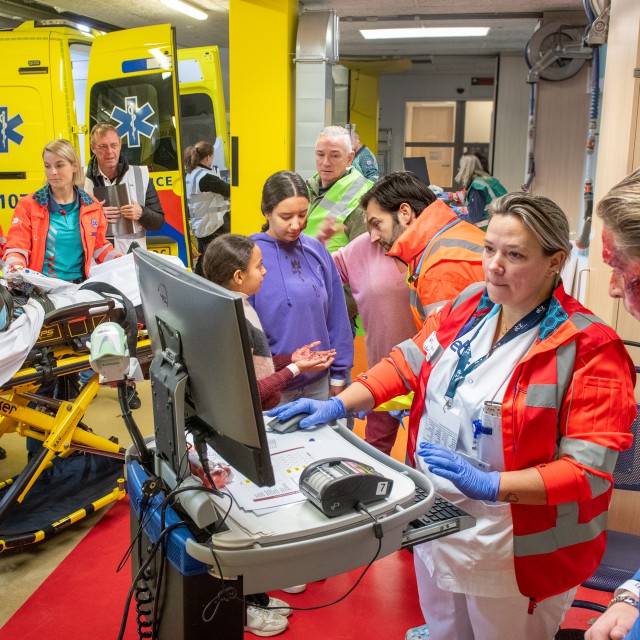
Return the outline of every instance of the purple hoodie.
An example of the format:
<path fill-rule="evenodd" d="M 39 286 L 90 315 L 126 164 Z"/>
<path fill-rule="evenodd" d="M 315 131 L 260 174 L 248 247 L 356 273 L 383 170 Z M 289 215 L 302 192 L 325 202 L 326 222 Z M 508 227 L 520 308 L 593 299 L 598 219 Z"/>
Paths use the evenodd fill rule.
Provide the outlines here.
<path fill-rule="evenodd" d="M 316 349 L 324 350 L 332 348 L 336 350 L 335 360 L 330 369 L 330 378 L 345 379 L 347 372 L 353 366 L 353 337 L 347 311 L 341 280 L 330 254 L 320 242 L 303 234 L 295 242 L 279 242 L 264 232 L 250 236 L 260 247 L 267 272 L 260 291 L 248 300 L 256 310 L 268 339 L 272 355 L 290 354 L 299 347 L 318 340 L 322 343 Z M 310 374 L 302 373 L 289 381 L 287 388 L 298 388 L 323 377 L 323 372 Z"/>

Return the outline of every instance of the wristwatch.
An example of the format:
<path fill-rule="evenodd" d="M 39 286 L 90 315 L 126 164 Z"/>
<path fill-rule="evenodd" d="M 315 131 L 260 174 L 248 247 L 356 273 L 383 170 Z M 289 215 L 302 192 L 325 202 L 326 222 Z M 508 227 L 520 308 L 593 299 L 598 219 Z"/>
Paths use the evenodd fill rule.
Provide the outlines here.
<path fill-rule="evenodd" d="M 607 608 L 609 608 L 613 605 L 617 603 L 622 602 L 631 606 L 638 610 L 638 600 L 633 597 L 629 595 L 617 595 L 610 601 Z"/>

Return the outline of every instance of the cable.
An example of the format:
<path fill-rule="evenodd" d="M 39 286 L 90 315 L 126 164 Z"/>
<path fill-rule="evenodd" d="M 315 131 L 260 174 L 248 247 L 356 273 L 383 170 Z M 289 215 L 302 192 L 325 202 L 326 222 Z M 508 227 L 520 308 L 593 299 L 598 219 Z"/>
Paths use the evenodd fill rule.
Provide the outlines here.
<path fill-rule="evenodd" d="M 374 556 L 364 569 L 354 584 L 350 587 L 346 593 L 337 599 L 331 602 L 311 607 L 290 607 L 292 611 L 311 611 L 329 607 L 334 605 L 346 599 L 355 589 L 358 586 L 369 569 L 377 559 L 381 551 L 384 534 L 383 530 L 378 518 L 372 515 L 362 502 L 356 504 L 356 510 L 363 512 L 371 518 L 374 524 L 373 528 L 375 537 L 378 541 L 378 547 Z M 282 607 L 265 607 L 251 603 L 254 607 L 270 610 L 276 609 Z M 243 599 L 244 604 L 248 603 Z"/>
<path fill-rule="evenodd" d="M 124 634 L 126 628 L 128 613 L 135 588 L 136 585 L 145 571 L 151 563 L 163 539 L 176 528 L 180 526 L 186 526 L 189 524 L 185 521 L 179 521 L 169 526 L 161 532 L 158 539 L 149 552 L 149 556 L 141 565 L 136 575 L 133 580 L 126 599 L 119 635 L 117 640 L 123 640 Z M 160 595 L 156 592 L 156 596 Z"/>

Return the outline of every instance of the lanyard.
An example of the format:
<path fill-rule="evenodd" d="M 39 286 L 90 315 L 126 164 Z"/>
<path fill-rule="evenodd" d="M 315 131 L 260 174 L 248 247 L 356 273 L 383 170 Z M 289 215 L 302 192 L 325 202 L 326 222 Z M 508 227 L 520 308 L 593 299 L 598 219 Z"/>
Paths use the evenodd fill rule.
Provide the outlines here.
<path fill-rule="evenodd" d="M 450 408 L 458 387 L 463 383 L 467 376 L 489 358 L 493 351 L 539 324 L 550 307 L 551 297 L 530 312 L 510 329 L 502 338 L 492 346 L 488 353 L 473 362 L 469 362 L 471 357 L 471 344 L 478 335 L 483 325 L 479 326 L 472 338 L 465 343 L 460 353 L 459 360 L 449 384 L 445 393 L 445 408 Z M 495 305 L 487 318 L 488 319 L 497 312 L 498 305 Z"/>
<path fill-rule="evenodd" d="M 431 240 L 425 248 L 413 273 L 407 279 L 407 283 L 411 284 L 417 281 L 424 258 L 430 254 L 430 250 L 438 237 L 443 233 L 460 222 L 460 218 L 456 218 L 456 219 L 447 224 L 434 235 Z"/>

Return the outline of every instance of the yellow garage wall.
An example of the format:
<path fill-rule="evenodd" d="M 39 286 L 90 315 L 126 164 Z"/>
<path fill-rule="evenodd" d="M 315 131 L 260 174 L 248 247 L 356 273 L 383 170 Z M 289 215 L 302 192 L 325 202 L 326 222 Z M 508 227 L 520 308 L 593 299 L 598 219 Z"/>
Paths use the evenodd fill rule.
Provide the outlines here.
<path fill-rule="evenodd" d="M 362 142 L 377 156 L 378 132 L 379 83 L 378 76 L 367 74 L 357 69 L 352 69 L 350 73 L 350 122 L 355 125 Z"/>
<path fill-rule="evenodd" d="M 297 0 L 229 0 L 230 133 L 233 150 L 235 137 L 238 153 L 232 157 L 231 228 L 234 233 L 248 234 L 259 231 L 264 221 L 260 208 L 262 187 L 267 177 L 280 170 L 293 168 L 294 133 L 294 112 L 293 65 L 298 5 Z"/>

